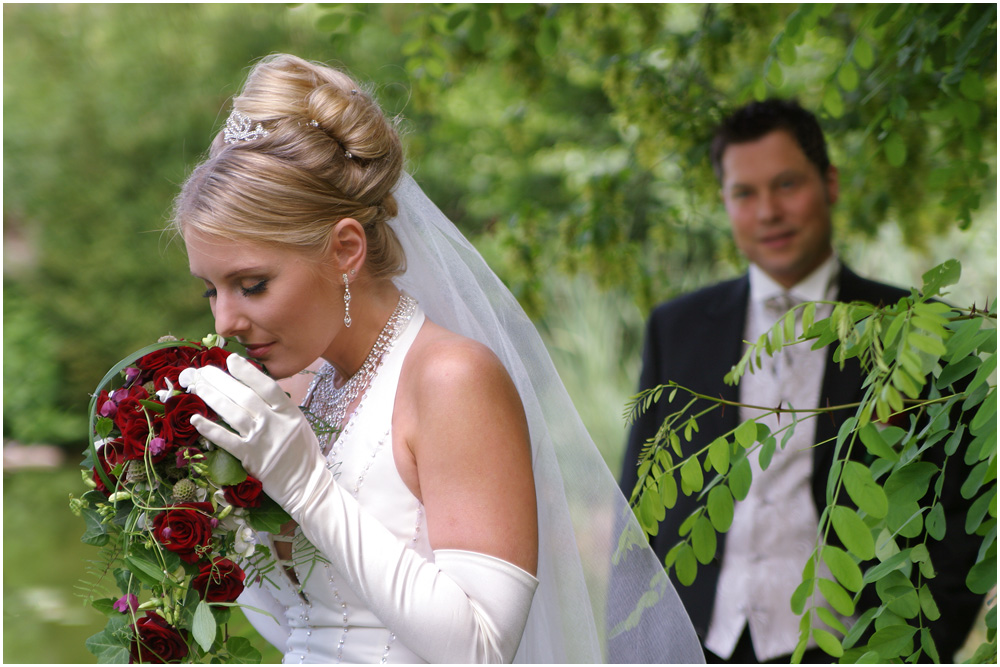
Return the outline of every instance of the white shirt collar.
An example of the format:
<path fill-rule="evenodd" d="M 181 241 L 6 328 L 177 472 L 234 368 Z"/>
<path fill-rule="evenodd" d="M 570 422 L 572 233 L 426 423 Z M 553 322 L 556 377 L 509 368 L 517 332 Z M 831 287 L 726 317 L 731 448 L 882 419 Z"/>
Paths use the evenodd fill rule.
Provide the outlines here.
<path fill-rule="evenodd" d="M 830 257 L 826 260 L 811 273 L 791 288 L 787 289 L 775 281 L 754 263 L 749 265 L 750 297 L 751 301 L 762 303 L 770 298 L 788 293 L 801 302 L 812 301 L 832 300 L 835 296 L 835 287 L 840 268 L 839 258 L 836 253 L 832 253 Z"/>

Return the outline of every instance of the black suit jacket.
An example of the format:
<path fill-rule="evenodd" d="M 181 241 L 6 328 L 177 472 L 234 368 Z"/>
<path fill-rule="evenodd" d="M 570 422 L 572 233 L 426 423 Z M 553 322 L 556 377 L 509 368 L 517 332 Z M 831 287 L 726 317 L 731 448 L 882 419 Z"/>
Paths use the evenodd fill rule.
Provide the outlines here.
<path fill-rule="evenodd" d="M 738 402 L 740 387 L 725 385 L 723 377 L 741 359 L 749 293 L 749 276 L 745 275 L 678 298 L 657 307 L 649 317 L 639 390 L 673 381 L 698 393 Z M 942 619 L 932 627 L 941 658 L 945 662 L 962 645 L 982 601 L 965 589 L 964 574 L 974 561 L 977 542 L 970 541 L 962 530 L 963 521 L 949 521 L 949 532 L 943 543 L 930 544 L 932 560 L 942 574 L 930 583 L 942 614 Z M 707 635 L 727 536 L 720 533 L 715 560 L 707 565 L 699 565 L 697 577 L 691 586 L 684 586 L 672 579 L 702 640 Z M 819 405 L 840 405 L 859 402 L 863 397 L 861 368 L 856 359 L 850 359 L 842 371 L 832 358 L 833 346 L 829 346 Z M 676 407 L 662 399 L 636 421 L 630 433 L 621 481 L 624 494 L 628 498 L 638 478 L 636 465 L 641 448 Z M 863 278 L 842 266 L 839 278 L 838 301 L 864 301 L 878 305 L 895 303 L 909 292 Z M 677 541 L 681 523 L 698 507 L 696 499 L 680 494 L 676 506 L 668 512 L 651 544 L 661 560 Z M 739 409 L 725 408 L 699 420 L 699 430 L 685 446 L 685 457 L 739 425 Z M 833 462 L 833 445 L 814 448 L 812 492 L 818 515 L 825 507 L 826 482 Z M 843 421 L 856 412 L 852 408 L 818 418 L 816 425 L 816 442 L 833 441 Z M 879 603 L 873 587 L 868 586 L 859 606 L 859 611 Z M 957 485 L 963 481 L 953 474 L 948 477 L 955 481 L 953 512 L 963 512 L 965 505 L 958 496 Z M 959 575 L 945 576 L 945 570 L 956 560 L 968 564 Z"/>

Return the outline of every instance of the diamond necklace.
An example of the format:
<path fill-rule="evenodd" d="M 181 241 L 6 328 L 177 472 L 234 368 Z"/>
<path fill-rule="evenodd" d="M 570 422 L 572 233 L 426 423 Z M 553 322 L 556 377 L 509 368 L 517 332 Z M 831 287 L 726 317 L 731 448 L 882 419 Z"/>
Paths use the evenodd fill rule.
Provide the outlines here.
<path fill-rule="evenodd" d="M 320 444 L 324 453 L 330 444 L 336 441 L 342 431 L 349 406 L 368 388 L 375 377 L 387 353 L 414 313 L 416 302 L 410 295 L 402 294 L 396 307 L 359 370 L 340 387 L 334 387 L 335 369 L 331 364 L 325 362 L 311 383 L 302 405 L 302 410 L 319 437 L 327 436 L 326 444 Z"/>

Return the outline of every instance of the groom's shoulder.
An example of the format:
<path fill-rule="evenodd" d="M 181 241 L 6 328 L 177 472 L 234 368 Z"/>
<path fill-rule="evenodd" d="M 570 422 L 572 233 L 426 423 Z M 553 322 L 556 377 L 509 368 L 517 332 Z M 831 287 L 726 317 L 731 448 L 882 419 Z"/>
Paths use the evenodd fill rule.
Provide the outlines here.
<path fill-rule="evenodd" d="M 717 311 L 722 308 L 739 306 L 741 297 L 748 288 L 748 281 L 746 275 L 712 284 L 681 295 L 661 303 L 652 310 L 651 319 L 660 322 L 696 318 L 700 315 Z"/>

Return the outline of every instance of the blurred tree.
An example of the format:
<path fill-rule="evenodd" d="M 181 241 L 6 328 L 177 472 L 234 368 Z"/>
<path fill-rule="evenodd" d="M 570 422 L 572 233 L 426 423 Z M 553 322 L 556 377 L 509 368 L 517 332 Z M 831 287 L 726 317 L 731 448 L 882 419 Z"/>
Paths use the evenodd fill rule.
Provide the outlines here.
<path fill-rule="evenodd" d="M 604 286 L 626 284 L 644 306 L 732 270 L 736 259 L 720 210 L 707 153 L 712 128 L 726 111 L 755 97 L 793 96 L 821 114 L 843 177 L 840 207 L 846 234 L 872 235 L 886 221 L 897 221 L 908 244 L 919 244 L 952 225 L 968 226 L 982 199 L 996 200 L 996 6 L 992 4 L 905 5 L 637 4 L 456 4 L 416 6 L 327 5 L 316 26 L 342 44 L 374 25 L 394 26 L 408 35 L 402 49 L 416 107 L 431 109 L 438 123 L 422 141 L 434 143 L 439 156 L 463 167 L 454 171 L 446 211 L 461 220 L 466 212 L 480 227 L 505 236 L 516 270 L 506 276 L 530 307 L 538 280 L 554 263 L 595 273 Z M 442 143 L 461 126 L 465 144 L 441 151 Z"/>
<path fill-rule="evenodd" d="M 4 435 L 25 441 L 84 442 L 86 398 L 107 369 L 121 357 L 169 332 L 197 338 L 212 330 L 212 319 L 177 245 L 162 234 L 177 187 L 216 131 L 228 97 L 235 93 L 248 63 L 272 50 L 293 49 L 310 57 L 329 58 L 329 43 L 282 6 L 208 5 L 5 5 L 4 10 L 4 234 L 5 238 Z M 31 250 L 20 262 L 14 249 Z"/>

